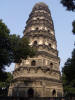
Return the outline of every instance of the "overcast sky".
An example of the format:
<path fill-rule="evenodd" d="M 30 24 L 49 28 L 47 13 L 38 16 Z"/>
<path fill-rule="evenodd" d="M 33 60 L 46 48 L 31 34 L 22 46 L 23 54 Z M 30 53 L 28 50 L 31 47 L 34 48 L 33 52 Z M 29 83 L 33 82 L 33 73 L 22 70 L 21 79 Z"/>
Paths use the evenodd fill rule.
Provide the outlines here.
<path fill-rule="evenodd" d="M 32 10 L 33 6 L 38 2 L 43 2 L 47 4 L 51 12 L 52 17 L 54 24 L 55 34 L 57 42 L 57 48 L 59 52 L 60 62 L 61 60 L 60 67 L 61 70 L 67 58 L 71 57 L 71 53 L 74 47 L 74 43 L 75 37 L 73 34 L 72 36 L 72 22 L 75 18 L 75 12 L 69 12 L 65 10 L 67 9 L 60 4 L 60 0 L 0 0 L 0 20 L 1 18 L 6 25 L 7 25 L 10 30 L 11 35 L 12 34 L 14 33 L 22 36 L 23 35 L 23 31 L 26 24 L 26 20 L 28 19 L 29 15 Z M 12 64 L 11 67 L 7 68 L 7 71 L 13 71 L 14 69 L 14 64 Z"/>

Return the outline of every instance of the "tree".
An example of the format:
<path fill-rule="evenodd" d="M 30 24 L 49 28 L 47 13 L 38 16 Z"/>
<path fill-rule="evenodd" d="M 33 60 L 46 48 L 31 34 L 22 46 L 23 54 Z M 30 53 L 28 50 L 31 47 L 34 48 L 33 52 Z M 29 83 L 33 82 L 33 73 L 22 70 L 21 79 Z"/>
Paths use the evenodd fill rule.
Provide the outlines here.
<path fill-rule="evenodd" d="M 22 59 L 26 59 L 28 55 L 29 56 L 33 56 L 35 54 L 34 49 L 29 46 L 29 43 L 27 38 L 23 37 L 21 38 L 20 36 L 14 35 L 16 34 L 11 35 L 9 30 L 6 25 L 1 21 L 3 20 L 0 20 L 0 73 L 3 69 L 4 71 L 5 66 L 9 66 L 12 62 L 17 63 L 19 63 Z"/>
<path fill-rule="evenodd" d="M 62 5 L 66 7 L 68 11 L 73 11 L 74 13 L 75 9 L 75 0 L 61 0 L 61 4 L 64 4 Z M 72 31 L 74 35 L 75 33 L 75 19 L 72 23 L 73 29 Z"/>
<path fill-rule="evenodd" d="M 6 77 L 7 78 L 5 78 L 2 80 L 0 80 L 0 96 L 7 96 L 8 90 L 8 86 L 9 88 L 10 82 L 11 82 L 13 77 L 12 78 L 12 74 L 8 72 L 4 72 L 4 73 Z"/>
<path fill-rule="evenodd" d="M 61 0 L 61 2 L 63 5 L 63 6 L 67 7 L 67 10 L 74 11 L 75 11 L 75 0 Z"/>
<path fill-rule="evenodd" d="M 10 62 L 11 62 L 10 55 L 10 48 L 9 35 L 10 32 L 6 25 L 1 21 L 3 20 L 0 20 L 0 78 L 1 80 L 1 75 L 6 65 L 9 66 Z"/>
<path fill-rule="evenodd" d="M 69 95 L 72 94 L 73 95 L 74 94 L 75 96 L 75 48 L 72 53 L 72 57 L 67 60 L 62 70 L 62 78 L 64 91 L 65 95 Z M 62 5 L 66 7 L 68 11 L 70 11 L 74 12 L 75 10 L 75 0 L 61 0 L 61 3 L 64 4 Z M 75 19 L 72 23 L 73 28 L 72 31 L 75 36 Z"/>
<path fill-rule="evenodd" d="M 21 59 L 26 59 L 29 55 L 31 57 L 35 55 L 35 51 L 34 48 L 33 48 L 29 46 L 29 42 L 27 38 L 23 37 L 21 39 L 21 37 L 16 35 L 16 34 L 11 35 L 10 32 L 10 31 L 6 25 L 4 25 L 6 24 L 1 21 L 3 20 L 0 20 L 0 89 L 3 89 L 1 88 L 6 87 L 6 90 L 8 86 L 10 81 L 9 82 L 9 78 L 11 81 L 11 74 L 6 72 L 5 71 L 5 66 L 8 66 L 12 63 L 19 63 L 23 60 Z"/>
<path fill-rule="evenodd" d="M 72 53 L 72 57 L 67 60 L 62 70 L 62 78 L 64 90 L 65 95 L 71 94 L 75 94 L 75 48 Z"/>
<path fill-rule="evenodd" d="M 31 57 L 35 55 L 35 51 L 33 47 L 32 49 L 29 45 L 29 42 L 27 38 L 24 37 L 20 38 L 20 36 L 16 36 L 14 33 L 14 35 L 10 35 L 10 46 L 11 50 L 12 62 L 16 63 L 20 63 L 22 59 L 26 59 L 29 55 Z"/>

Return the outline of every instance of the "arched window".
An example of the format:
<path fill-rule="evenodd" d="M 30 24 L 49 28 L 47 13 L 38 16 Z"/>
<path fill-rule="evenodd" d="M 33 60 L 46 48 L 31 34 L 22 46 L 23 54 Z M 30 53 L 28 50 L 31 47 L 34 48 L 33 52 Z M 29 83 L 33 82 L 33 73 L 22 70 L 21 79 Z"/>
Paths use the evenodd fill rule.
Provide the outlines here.
<path fill-rule="evenodd" d="M 33 97 L 34 95 L 34 91 L 31 87 L 29 90 L 28 88 L 28 94 L 27 92 L 28 96 L 29 97 Z"/>
<path fill-rule="evenodd" d="M 55 88 L 52 92 L 52 96 L 56 96 L 56 91 Z"/>
<path fill-rule="evenodd" d="M 51 47 L 51 44 L 49 42 L 49 47 Z"/>
<path fill-rule="evenodd" d="M 37 41 L 34 41 L 33 45 L 37 45 Z"/>
<path fill-rule="evenodd" d="M 34 59 L 31 63 L 31 66 L 35 66 L 36 65 L 36 61 Z"/>
<path fill-rule="evenodd" d="M 38 27 L 36 27 L 36 30 L 38 30 Z"/>
<path fill-rule="evenodd" d="M 39 20 L 39 18 L 36 19 Z"/>
<path fill-rule="evenodd" d="M 50 63 L 50 67 L 52 68 L 53 67 L 53 63 Z"/>

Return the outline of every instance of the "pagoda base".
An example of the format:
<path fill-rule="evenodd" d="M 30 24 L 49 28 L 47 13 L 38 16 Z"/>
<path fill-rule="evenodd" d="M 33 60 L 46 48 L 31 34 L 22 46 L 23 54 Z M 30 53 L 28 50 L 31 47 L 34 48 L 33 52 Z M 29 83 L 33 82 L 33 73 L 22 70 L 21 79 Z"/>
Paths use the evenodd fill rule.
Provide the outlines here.
<path fill-rule="evenodd" d="M 26 97 L 62 97 L 63 95 L 63 90 L 61 81 L 60 81 L 56 80 L 58 81 L 51 79 L 47 79 L 43 78 L 45 79 L 39 78 L 37 79 L 36 77 L 35 79 L 29 78 L 28 79 L 22 78 L 18 79 L 20 78 L 16 79 L 14 79 L 9 88 L 8 95 L 9 96 L 13 96 L 17 97 L 15 96 Z"/>

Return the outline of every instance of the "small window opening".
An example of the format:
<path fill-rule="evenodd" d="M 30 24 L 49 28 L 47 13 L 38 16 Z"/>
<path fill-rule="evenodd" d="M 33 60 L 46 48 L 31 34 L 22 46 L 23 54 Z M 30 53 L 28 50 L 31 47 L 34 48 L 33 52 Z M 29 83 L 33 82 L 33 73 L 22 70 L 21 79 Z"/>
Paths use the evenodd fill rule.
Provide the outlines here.
<path fill-rule="evenodd" d="M 49 47 L 51 47 L 51 44 L 49 44 Z"/>
<path fill-rule="evenodd" d="M 36 30 L 38 30 L 38 27 L 36 27 Z"/>
<path fill-rule="evenodd" d="M 36 19 L 39 20 L 39 18 Z"/>
<path fill-rule="evenodd" d="M 34 59 L 31 63 L 31 66 L 35 66 L 36 65 L 36 61 Z"/>
<path fill-rule="evenodd" d="M 53 67 L 53 63 L 50 63 L 50 66 Z"/>
<path fill-rule="evenodd" d="M 37 41 L 34 41 L 33 45 L 37 45 Z"/>
<path fill-rule="evenodd" d="M 51 66 L 53 66 L 53 63 L 50 63 Z"/>

